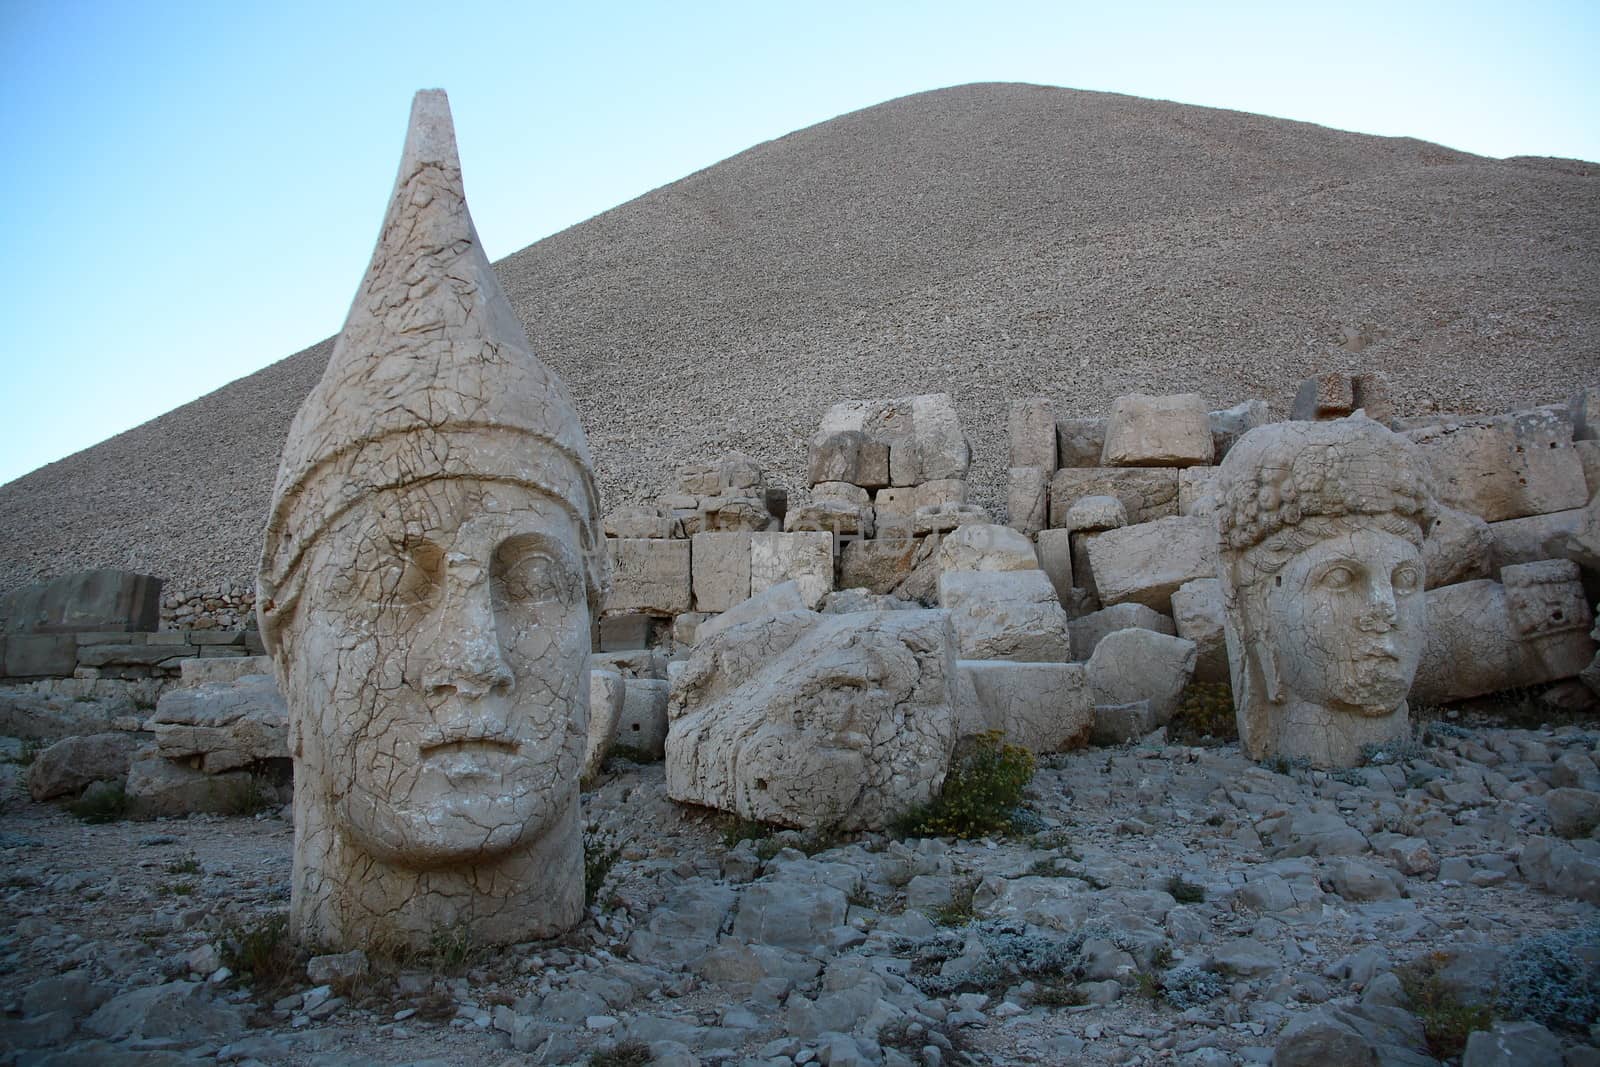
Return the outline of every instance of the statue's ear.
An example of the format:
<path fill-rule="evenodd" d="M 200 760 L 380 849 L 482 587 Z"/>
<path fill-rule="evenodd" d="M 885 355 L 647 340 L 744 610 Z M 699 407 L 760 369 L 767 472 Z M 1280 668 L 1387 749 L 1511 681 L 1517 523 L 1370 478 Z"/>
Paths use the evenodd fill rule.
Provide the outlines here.
<path fill-rule="evenodd" d="M 1255 638 L 1253 642 L 1254 657 L 1261 674 L 1265 696 L 1270 703 L 1280 704 L 1284 701 L 1283 688 L 1275 651 L 1270 641 L 1263 635 Z"/>

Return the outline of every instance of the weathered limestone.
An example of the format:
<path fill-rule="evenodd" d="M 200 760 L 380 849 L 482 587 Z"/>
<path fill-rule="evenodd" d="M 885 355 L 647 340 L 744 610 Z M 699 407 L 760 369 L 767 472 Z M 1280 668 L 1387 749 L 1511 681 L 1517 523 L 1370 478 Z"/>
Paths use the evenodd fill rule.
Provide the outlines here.
<path fill-rule="evenodd" d="M 1236 444 L 1222 466 L 1219 486 L 1220 576 L 1233 693 L 1243 747 L 1252 758 L 1302 757 L 1319 766 L 1352 766 L 1362 758 L 1362 747 L 1408 737 L 1406 697 L 1422 653 L 1425 617 L 1423 531 L 1431 526 L 1433 505 L 1421 456 L 1409 442 L 1365 417 L 1334 421 L 1280 423 L 1253 430 Z"/>
<path fill-rule="evenodd" d="M 93 782 L 123 782 L 138 742 L 135 735 L 118 731 L 111 731 L 82 736 L 67 737 L 38 753 L 27 769 L 27 785 L 30 796 L 38 802 L 66 796 L 75 797 Z"/>
<path fill-rule="evenodd" d="M 625 680 L 624 702 L 612 739 L 613 746 L 624 746 L 646 759 L 654 760 L 662 758 L 668 727 L 668 704 L 670 689 L 668 680 L 645 678 L 629 678 Z"/>
<path fill-rule="evenodd" d="M 1024 663 L 984 660 L 963 660 L 956 662 L 964 685 L 970 687 L 973 699 L 963 705 L 960 732 L 963 737 L 990 731 L 1000 731 L 1008 742 L 1041 754 L 1068 750 L 1086 744 L 1093 719 L 1093 705 L 1085 665 L 1073 663 Z"/>
<path fill-rule="evenodd" d="M 990 659 L 1026 662 L 1066 662 L 1072 660 L 1068 620 L 1044 571 L 1036 569 L 1004 572 L 945 572 L 939 578 L 939 602 L 949 613 L 961 659 Z"/>
<path fill-rule="evenodd" d="M 1008 490 L 1007 503 L 1009 522 L 1012 527 L 1030 536 L 1036 534 L 1048 524 L 1049 512 L 1048 507 L 1049 475 L 1043 467 L 1013 467 L 1008 470 Z"/>
<path fill-rule="evenodd" d="M 980 506 L 967 504 L 944 504 L 918 508 L 912 518 L 912 533 L 918 537 L 949 532 L 965 525 L 990 523 L 992 519 L 987 510 Z"/>
<path fill-rule="evenodd" d="M 803 828 L 834 826 L 847 830 L 880 829 L 909 808 L 931 799 L 942 783 L 957 733 L 952 697 L 956 671 L 948 616 L 938 611 L 898 611 L 824 615 L 802 610 L 755 617 L 700 640 L 673 684 L 666 752 L 667 789 L 674 799 L 735 812 L 746 818 Z"/>
<path fill-rule="evenodd" d="M 810 610 L 798 582 L 788 581 L 771 586 L 728 611 L 705 621 L 697 628 L 696 641 L 697 645 L 728 629 L 772 616 Z"/>
<path fill-rule="evenodd" d="M 1114 402 L 1107 424 L 1101 462 L 1106 467 L 1179 467 L 1212 464 L 1214 454 L 1209 418 L 1203 399 L 1198 393 L 1167 396 L 1149 396 L 1137 393 L 1118 397 Z"/>
<path fill-rule="evenodd" d="M 1048 576 L 1062 604 L 1066 606 L 1071 602 L 1074 584 L 1071 545 L 1071 530 L 1040 530 L 1036 539 L 1036 551 L 1040 566 Z"/>
<path fill-rule="evenodd" d="M 1039 567 L 1033 543 L 1025 536 L 1012 528 L 990 524 L 975 524 L 961 527 L 942 539 L 936 555 L 937 565 L 941 572 L 962 571 L 1010 571 L 1033 570 Z"/>
<path fill-rule="evenodd" d="M 1484 580 L 1468 581 L 1428 592 L 1426 643 L 1411 691 L 1413 702 L 1435 704 L 1578 676 L 1595 656 L 1595 644 L 1588 632 L 1594 617 L 1578 579 L 1577 565 L 1564 560 L 1508 566 L 1501 571 L 1502 583 Z"/>
<path fill-rule="evenodd" d="M 930 561 L 935 547 L 930 539 L 904 538 L 861 540 L 846 543 L 841 550 L 839 585 L 840 589 L 863 588 L 873 593 L 888 594 L 898 591 L 920 564 Z M 930 597 L 935 592 L 930 581 Z"/>
<path fill-rule="evenodd" d="M 196 686 L 208 683 L 231 683 L 249 675 L 271 675 L 272 663 L 269 656 L 244 656 L 240 657 L 194 657 L 180 661 L 180 681 L 183 686 Z"/>
<path fill-rule="evenodd" d="M 636 613 L 669 616 L 691 609 L 692 604 L 691 548 L 689 540 L 607 538 L 605 545 L 614 581 L 603 610 L 615 614 Z"/>
<path fill-rule="evenodd" d="M 964 478 L 945 478 L 917 484 L 912 490 L 913 512 L 919 512 L 928 509 L 968 504 L 968 485 Z"/>
<path fill-rule="evenodd" d="M 1116 706 L 1148 702 L 1153 728 L 1170 721 L 1184 689 L 1192 678 L 1196 659 L 1196 647 L 1188 640 L 1140 628 L 1128 628 L 1110 633 L 1098 643 L 1087 664 L 1087 676 L 1095 705 Z"/>
<path fill-rule="evenodd" d="M 211 682 L 171 689 L 161 697 L 147 727 L 155 734 L 156 748 L 163 757 L 176 760 L 199 760 L 199 770 L 215 775 L 266 760 L 290 758 L 287 708 L 274 680 L 268 676 L 254 673 L 229 682 Z"/>
<path fill-rule="evenodd" d="M 1491 556 L 1493 569 L 1497 572 L 1508 566 L 1566 557 L 1568 542 L 1582 529 L 1588 508 L 1578 508 L 1559 512 L 1502 521 L 1488 524 L 1488 531 L 1492 541 Z"/>
<path fill-rule="evenodd" d="M 1178 469 L 1172 468 L 1061 468 L 1053 477 L 1050 489 L 1051 527 L 1063 527 L 1068 513 L 1079 499 L 1086 496 L 1114 496 L 1122 502 L 1129 522 L 1140 523 L 1178 515 Z"/>
<path fill-rule="evenodd" d="M 1103 418 L 1070 418 L 1058 419 L 1056 427 L 1057 439 L 1057 468 L 1094 468 L 1100 465 L 1106 432 L 1107 420 Z"/>
<path fill-rule="evenodd" d="M 556 376 L 536 357 L 484 254 L 467 210 L 446 97 L 430 90 L 417 94 L 403 159 L 376 250 L 326 370 L 291 424 L 270 507 L 256 601 L 261 631 L 289 709 L 289 745 L 295 764 L 291 932 L 301 942 L 340 950 L 358 946 L 425 948 L 440 930 L 460 929 L 481 944 L 552 936 L 580 919 L 584 896 L 578 789 L 586 748 L 591 624 L 608 586 L 602 526 L 587 447 L 572 399 Z M 652 605 L 670 612 L 689 608 L 687 555 L 674 570 L 676 595 Z M 686 541 L 659 541 L 668 551 L 687 552 Z"/>
<path fill-rule="evenodd" d="M 953 400 L 946 394 L 931 394 L 880 401 L 848 401 L 833 405 L 825 412 L 817 434 L 812 437 L 807 474 L 812 484 L 825 481 L 843 481 L 867 488 L 919 485 L 930 481 L 965 478 L 970 462 L 970 449 L 959 423 Z"/>
<path fill-rule="evenodd" d="M 125 786 L 129 814 L 138 818 L 185 815 L 204 812 L 221 813 L 236 810 L 241 800 L 262 787 L 246 770 L 235 770 L 213 775 L 166 758 L 149 749 L 135 755 L 129 766 Z"/>
<path fill-rule="evenodd" d="M 157 630 L 160 620 L 161 578 L 109 568 L 78 572 L 44 583 L 17 588 L 0 597 L 0 634 L 67 634 L 87 632 L 136 632 Z"/>
<path fill-rule="evenodd" d="M 683 536 L 681 520 L 675 517 L 669 509 L 650 505 L 625 505 L 606 514 L 603 523 L 606 536 L 614 538 L 670 538 Z"/>
<path fill-rule="evenodd" d="M 1059 527 L 1068 531 L 1090 533 L 1120 528 L 1129 524 L 1127 511 L 1121 500 L 1113 496 L 1092 495 L 1081 498 L 1073 504 L 1064 517 Z"/>
<path fill-rule="evenodd" d="M 1052 401 L 1044 396 L 1012 401 L 1009 411 L 1010 466 L 1016 468 L 1040 468 L 1048 475 L 1055 471 L 1057 464 L 1057 425 Z"/>
<path fill-rule="evenodd" d="M 1581 461 L 1573 445 L 1571 421 L 1546 408 L 1493 417 L 1451 418 L 1406 432 L 1426 457 L 1440 503 L 1472 513 L 1490 523 L 1582 507 L 1589 498 Z"/>
<path fill-rule="evenodd" d="M 622 675 L 614 670 L 592 669 L 589 673 L 589 712 L 584 761 L 580 777 L 584 780 L 591 779 L 600 769 L 621 721 L 625 701 L 626 683 Z"/>
<path fill-rule="evenodd" d="M 1492 572 L 1493 537 L 1489 525 L 1475 515 L 1441 505 L 1437 511 L 1437 517 L 1424 542 L 1423 552 L 1428 589 L 1491 576 Z"/>
<path fill-rule="evenodd" d="M 695 609 L 702 612 L 721 612 L 748 598 L 751 591 L 751 534 L 747 532 L 698 533 L 692 538 L 691 565 Z"/>
<path fill-rule="evenodd" d="M 1194 680 L 1213 683 L 1229 681 L 1229 670 L 1224 629 L 1224 608 L 1220 582 L 1217 578 L 1204 578 L 1187 582 L 1171 595 L 1173 622 L 1177 635 L 1195 643 L 1197 651 Z"/>
<path fill-rule="evenodd" d="M 1172 593 L 1185 582 L 1217 574 L 1215 525 L 1206 519 L 1174 517 L 1103 532 L 1088 538 L 1087 549 L 1097 592 L 1103 604 L 1108 606 L 1126 601 L 1141 603 L 1163 613 L 1170 613 Z"/>
<path fill-rule="evenodd" d="M 1181 469 L 1179 476 L 1178 508 L 1180 516 L 1210 518 L 1214 515 L 1217 504 L 1215 492 L 1218 468 L 1213 466 L 1199 466 Z"/>
<path fill-rule="evenodd" d="M 825 532 L 805 532 L 789 533 L 763 532 L 751 536 L 750 586 L 752 595 L 760 593 L 775 585 L 790 581 L 795 581 L 807 606 L 814 609 L 834 586 L 833 536 Z"/>
<path fill-rule="evenodd" d="M 790 508 L 785 517 L 783 529 L 787 532 L 822 531 L 841 537 L 871 537 L 874 531 L 873 509 L 835 498 L 815 499 Z"/>
<path fill-rule="evenodd" d="M 1071 620 L 1069 626 L 1074 661 L 1087 661 L 1103 638 L 1111 633 L 1124 629 L 1139 628 L 1170 636 L 1176 634 L 1173 619 L 1140 603 L 1127 602 L 1088 613 Z"/>
<path fill-rule="evenodd" d="M 1264 400 L 1252 399 L 1225 409 L 1208 412 L 1208 421 L 1213 440 L 1214 462 L 1219 463 L 1237 440 L 1250 430 L 1268 423 L 1268 407 Z"/>

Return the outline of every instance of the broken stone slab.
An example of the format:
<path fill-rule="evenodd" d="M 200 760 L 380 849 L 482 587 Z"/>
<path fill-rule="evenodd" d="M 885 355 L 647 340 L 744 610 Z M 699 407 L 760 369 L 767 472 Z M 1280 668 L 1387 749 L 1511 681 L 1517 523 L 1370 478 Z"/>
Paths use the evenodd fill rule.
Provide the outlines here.
<path fill-rule="evenodd" d="M 930 561 L 936 547 L 931 539 L 905 538 L 863 540 L 848 542 L 841 547 L 839 587 L 843 589 L 862 588 L 877 594 L 894 594 L 912 574 L 918 564 Z"/>
<path fill-rule="evenodd" d="M 988 511 L 981 506 L 966 504 L 945 504 L 916 509 L 912 519 L 912 533 L 919 537 L 950 532 L 966 524 L 989 524 L 992 520 Z"/>
<path fill-rule="evenodd" d="M 1107 420 L 1103 418 L 1066 418 L 1057 420 L 1056 430 L 1057 440 L 1057 468 L 1094 468 L 1099 467 L 1104 446 Z"/>
<path fill-rule="evenodd" d="M 1192 678 L 1196 660 L 1196 645 L 1191 641 L 1145 629 L 1131 628 L 1107 634 L 1097 645 L 1087 664 L 1088 678 L 1095 705 L 1126 705 L 1148 700 L 1156 725 L 1164 725 L 1171 719 L 1184 689 Z"/>
<path fill-rule="evenodd" d="M 866 489 L 851 483 L 835 481 L 817 483 L 811 489 L 812 500 L 821 501 L 836 501 L 853 505 L 860 508 L 871 510 L 873 506 L 873 495 Z"/>
<path fill-rule="evenodd" d="M 1092 495 L 1080 499 L 1068 510 L 1059 528 L 1072 532 L 1092 533 L 1119 528 L 1128 525 L 1128 513 L 1121 500 L 1114 496 Z"/>
<path fill-rule="evenodd" d="M 940 571 L 1012 571 L 1037 569 L 1039 565 L 1033 543 L 1025 535 L 1009 527 L 992 524 L 973 524 L 961 527 L 942 539 L 936 558 Z"/>
<path fill-rule="evenodd" d="M 1550 892 L 1600 905 L 1600 858 L 1581 851 L 1571 843 L 1550 837 L 1533 836 L 1524 846 L 1517 862 L 1519 870 L 1527 881 Z"/>
<path fill-rule="evenodd" d="M 1409 697 L 1418 704 L 1441 704 L 1521 686 L 1537 685 L 1579 675 L 1595 656 L 1595 645 L 1588 632 L 1594 618 L 1578 578 L 1577 565 L 1564 560 L 1510 566 L 1502 570 L 1502 583 L 1485 580 L 1470 581 L 1427 591 L 1426 643 Z"/>
<path fill-rule="evenodd" d="M 1434 524 L 1425 537 L 1423 552 L 1427 588 L 1431 589 L 1461 582 L 1492 577 L 1493 537 L 1489 525 L 1477 516 L 1460 510 L 1441 506 Z"/>
<path fill-rule="evenodd" d="M 1087 544 L 1090 567 L 1101 603 L 1108 606 L 1127 601 L 1138 602 L 1164 613 L 1171 612 L 1171 595 L 1180 585 L 1198 578 L 1213 577 L 1217 574 L 1217 529 L 1211 519 L 1173 517 L 1102 532 L 1089 537 Z"/>
<path fill-rule="evenodd" d="M 113 731 L 61 739 L 37 754 L 27 769 L 28 792 L 35 801 L 44 801 L 64 796 L 77 796 L 92 782 L 122 782 L 126 777 L 131 759 L 138 746 L 135 735 Z"/>
<path fill-rule="evenodd" d="M 72 634 L 59 634 L 11 633 L 0 639 L 0 674 L 8 678 L 20 678 L 71 677 L 78 665 L 79 647 Z"/>
<path fill-rule="evenodd" d="M 612 589 L 604 604 L 606 613 L 642 613 L 669 617 L 692 608 L 691 544 L 688 540 L 608 538 L 605 543 L 612 570 Z"/>
<path fill-rule="evenodd" d="M 829 594 L 824 600 L 819 610 L 822 614 L 846 614 L 865 611 L 919 610 L 924 607 L 916 602 L 889 595 L 875 594 L 859 588 L 839 590 Z"/>
<path fill-rule="evenodd" d="M 623 747 L 649 760 L 660 760 L 663 756 L 668 727 L 668 704 L 670 692 L 670 681 L 641 678 L 624 678 L 624 702 L 612 739 L 612 748 Z"/>
<path fill-rule="evenodd" d="M 1589 497 L 1581 461 L 1573 445 L 1571 420 L 1549 409 L 1536 409 L 1499 416 L 1449 418 L 1436 424 L 1407 431 L 1405 435 L 1418 445 L 1429 462 L 1435 491 L 1441 503 L 1475 514 L 1489 523 L 1583 507 Z"/>
<path fill-rule="evenodd" d="M 1087 661 L 1103 638 L 1109 634 L 1123 629 L 1140 628 L 1168 635 L 1175 635 L 1174 619 L 1143 604 L 1128 602 L 1094 611 L 1071 620 L 1069 624 L 1074 661 Z"/>
<path fill-rule="evenodd" d="M 965 479 L 970 465 L 970 447 L 962 430 L 953 400 L 947 393 L 920 395 L 889 402 L 895 408 L 909 407 L 909 432 L 889 441 L 890 483 L 897 486 L 910 486 L 943 479 Z M 886 412 L 881 418 L 886 422 L 902 422 L 902 412 Z"/>
<path fill-rule="evenodd" d="M 808 453 L 807 474 L 809 483 L 813 485 L 825 482 L 845 482 L 860 485 L 861 450 L 867 441 L 866 435 L 858 428 L 818 434 L 811 442 Z"/>
<path fill-rule="evenodd" d="M 1184 583 L 1172 596 L 1171 602 L 1176 635 L 1194 642 L 1198 651 L 1193 680 L 1210 683 L 1228 683 L 1230 679 L 1225 637 L 1224 610 L 1220 581 L 1215 578 L 1203 578 Z"/>
<path fill-rule="evenodd" d="M 649 649 L 654 620 L 652 616 L 642 613 L 631 613 L 604 617 L 598 622 L 599 652 L 619 652 Z"/>
<path fill-rule="evenodd" d="M 1506 566 L 1555 559 L 1566 558 L 1569 543 L 1582 531 L 1589 508 L 1577 508 L 1564 511 L 1496 522 L 1487 524 L 1491 542 L 1492 567 L 1496 573 Z"/>
<path fill-rule="evenodd" d="M 1164 396 L 1151 396 L 1135 393 L 1115 398 L 1107 425 L 1101 462 L 1104 467 L 1181 467 L 1212 464 L 1214 453 L 1208 413 L 1202 397 L 1195 393 Z"/>
<path fill-rule="evenodd" d="M 792 533 L 762 532 L 751 536 L 751 595 L 758 594 L 775 585 L 791 581 L 795 582 L 807 606 L 814 609 L 834 586 L 834 538 L 826 532 L 802 532 Z"/>
<path fill-rule="evenodd" d="M 731 628 L 777 616 L 809 610 L 805 595 L 799 583 L 791 580 L 770 586 L 727 611 L 702 622 L 698 628 L 696 639 L 698 645 Z"/>
<path fill-rule="evenodd" d="M 271 658 L 263 655 L 230 658 L 198 657 L 181 660 L 179 664 L 181 685 L 190 687 L 213 683 L 223 684 L 235 682 L 248 675 L 272 675 Z"/>
<path fill-rule="evenodd" d="M 53 742 L 71 736 L 80 736 L 121 729 L 137 730 L 141 719 L 133 696 L 126 690 L 108 690 L 112 683 L 66 679 L 61 681 L 0 687 L 0 736 Z"/>
<path fill-rule="evenodd" d="M 786 513 L 783 528 L 786 532 L 807 531 L 825 531 L 837 537 L 871 537 L 874 531 L 874 511 L 869 507 L 863 507 L 837 499 L 816 499 L 793 507 Z"/>
<path fill-rule="evenodd" d="M 585 755 L 581 779 L 585 781 L 591 780 L 598 772 L 618 731 L 623 712 L 627 684 L 620 673 L 610 670 L 590 670 L 589 715 L 587 727 Z"/>
<path fill-rule="evenodd" d="M 1178 470 L 1174 468 L 1062 468 L 1055 473 L 1050 488 L 1051 527 L 1066 528 L 1066 518 L 1075 503 L 1085 496 L 1114 496 L 1122 503 L 1129 522 L 1140 523 L 1178 515 Z"/>
<path fill-rule="evenodd" d="M 1064 607 L 1070 602 L 1074 583 L 1072 566 L 1071 531 L 1046 529 L 1038 532 L 1036 539 L 1036 551 L 1040 567 L 1044 570 Z"/>
<path fill-rule="evenodd" d="M 1088 739 L 1094 716 L 1085 665 L 1073 663 L 1022 663 L 987 660 L 960 660 L 956 665 L 973 696 L 971 704 L 962 708 L 960 732 L 964 737 L 990 731 L 1001 731 L 1008 742 L 1041 754 L 1081 747 Z"/>
<path fill-rule="evenodd" d="M 719 495 L 700 498 L 699 506 L 695 514 L 682 520 L 683 531 L 689 536 L 702 532 L 735 531 L 761 531 L 771 527 L 773 517 L 768 507 L 765 491 L 738 489 L 730 489 Z"/>
<path fill-rule="evenodd" d="M 1162 725 L 1149 700 L 1140 700 L 1126 704 L 1096 704 L 1092 710 L 1091 743 L 1101 746 L 1124 744 L 1139 740 Z"/>
<path fill-rule="evenodd" d="M 667 539 L 683 536 L 681 523 L 668 508 L 648 505 L 624 505 L 606 514 L 603 521 L 604 531 L 607 537 L 638 539 Z"/>
<path fill-rule="evenodd" d="M 1257 399 L 1245 401 L 1230 408 L 1208 412 L 1208 422 L 1212 436 L 1214 457 L 1213 462 L 1220 464 L 1227 452 L 1237 440 L 1250 430 L 1267 423 L 1269 416 L 1267 402 Z"/>
<path fill-rule="evenodd" d="M 1217 506 L 1216 489 L 1218 468 L 1214 466 L 1198 466 L 1181 469 L 1179 476 L 1179 515 L 1186 517 L 1208 517 L 1214 515 Z"/>
<path fill-rule="evenodd" d="M 1047 576 L 1041 569 L 1004 572 L 945 572 L 939 578 L 939 602 L 949 613 L 961 659 L 988 659 L 1024 662 L 1069 662 L 1072 658 L 1068 619 Z"/>
<path fill-rule="evenodd" d="M 231 682 L 214 682 L 172 689 L 161 697 L 147 727 L 155 734 L 156 749 L 164 758 L 178 760 L 200 759 L 200 770 L 212 775 L 247 766 L 262 760 L 290 758 L 287 707 L 272 676 L 256 673 Z"/>
<path fill-rule="evenodd" d="M 182 659 L 199 656 L 200 646 L 191 644 L 175 644 L 150 642 L 138 644 L 98 644 L 81 648 L 77 652 L 78 665 L 84 667 L 110 667 L 119 666 L 166 667 L 176 668 Z M 13 636 L 8 644 L 24 638 Z"/>
<path fill-rule="evenodd" d="M 234 770 L 212 775 L 161 756 L 152 748 L 131 760 L 125 787 L 129 813 L 138 818 L 187 815 L 193 813 L 228 813 L 239 809 L 242 799 L 249 797 L 257 787 L 250 773 L 243 770 Z"/>
<path fill-rule="evenodd" d="M 963 478 L 945 478 L 926 482 L 912 487 L 913 512 L 926 508 L 954 505 L 968 504 L 968 482 Z"/>
<path fill-rule="evenodd" d="M 727 629 L 699 641 L 673 684 L 666 752 L 667 790 L 673 799 L 735 812 L 745 818 L 800 828 L 878 829 L 935 794 L 942 783 L 956 736 L 955 660 L 949 615 L 936 611 L 894 611 L 828 615 L 796 610 Z"/>
<path fill-rule="evenodd" d="M 1009 467 L 1042 469 L 1047 476 L 1055 471 L 1057 464 L 1057 426 L 1053 403 L 1048 397 L 1034 397 L 1014 401 L 1010 404 L 1008 423 L 1010 450 Z"/>
<path fill-rule="evenodd" d="M 117 569 L 84 570 L 45 582 L 16 588 L 0 597 L 0 633 L 69 634 L 83 632 L 147 632 L 159 629 L 162 580 L 153 576 Z"/>
<path fill-rule="evenodd" d="M 702 612 L 722 612 L 747 599 L 751 591 L 751 554 L 752 534 L 745 532 L 697 533 L 692 540 L 691 562 L 695 609 Z"/>
<path fill-rule="evenodd" d="M 1049 475 L 1043 467 L 1013 467 L 1008 470 L 1008 483 L 1007 506 L 1009 524 L 1015 529 L 1031 537 L 1047 526 L 1049 517 L 1048 505 Z"/>

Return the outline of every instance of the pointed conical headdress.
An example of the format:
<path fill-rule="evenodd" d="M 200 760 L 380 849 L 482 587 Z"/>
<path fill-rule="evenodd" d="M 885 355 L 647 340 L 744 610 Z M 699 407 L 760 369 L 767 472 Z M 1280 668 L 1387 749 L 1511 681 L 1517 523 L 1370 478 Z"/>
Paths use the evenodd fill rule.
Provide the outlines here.
<path fill-rule="evenodd" d="M 270 651 L 273 611 L 286 611 L 299 594 L 305 553 L 325 528 L 349 508 L 376 492 L 440 478 L 480 478 L 524 484 L 560 503 L 573 515 L 583 543 L 591 605 L 598 608 L 607 580 L 590 454 L 572 400 L 558 377 L 536 356 L 482 248 L 468 211 L 447 96 L 439 89 L 416 93 L 403 158 L 377 245 L 323 377 L 299 409 L 288 434 L 273 493 L 258 580 L 258 609 Z"/>

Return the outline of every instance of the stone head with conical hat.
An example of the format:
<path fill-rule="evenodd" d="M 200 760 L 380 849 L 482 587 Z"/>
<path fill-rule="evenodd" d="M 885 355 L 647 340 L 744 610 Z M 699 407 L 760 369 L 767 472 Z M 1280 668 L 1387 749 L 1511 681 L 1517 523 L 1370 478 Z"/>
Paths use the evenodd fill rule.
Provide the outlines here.
<path fill-rule="evenodd" d="M 447 99 L 440 90 L 415 97 L 405 150 L 378 244 L 323 376 L 292 421 L 273 495 L 258 583 L 259 625 L 290 708 L 296 823 L 292 925 L 300 940 L 329 945 L 424 945 L 440 929 L 464 929 L 478 941 L 508 941 L 552 934 L 578 921 L 584 897 L 577 780 L 584 753 L 590 623 L 608 582 L 592 466 L 574 404 L 560 380 L 536 357 L 487 260 L 467 209 Z"/>

